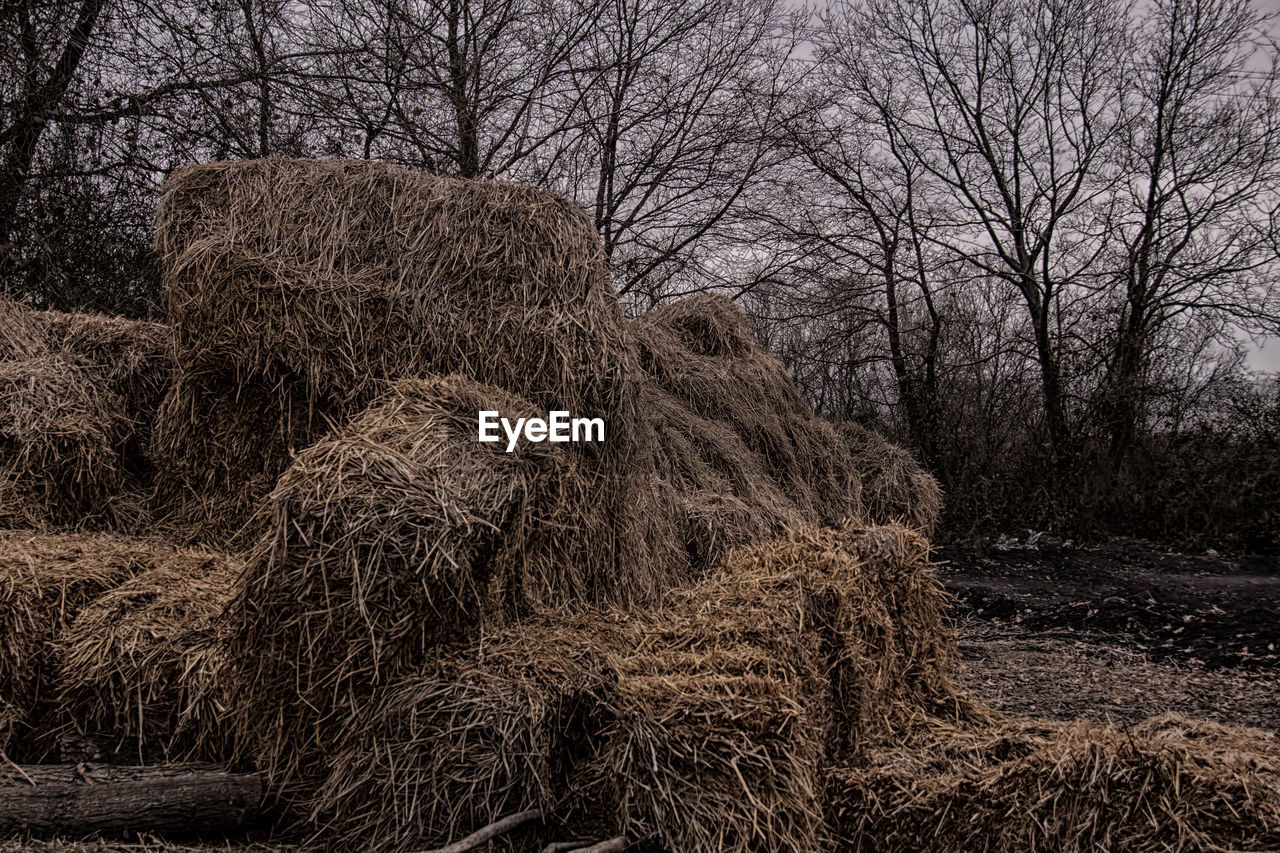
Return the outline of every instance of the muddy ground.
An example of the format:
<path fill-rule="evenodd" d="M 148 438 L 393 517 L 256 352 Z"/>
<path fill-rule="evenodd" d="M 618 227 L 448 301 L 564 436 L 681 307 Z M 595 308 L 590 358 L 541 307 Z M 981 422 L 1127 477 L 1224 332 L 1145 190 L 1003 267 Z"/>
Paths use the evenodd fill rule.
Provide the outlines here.
<path fill-rule="evenodd" d="M 1141 541 L 1123 540 L 1092 548 L 1078 548 L 1049 539 L 1034 541 L 1025 536 L 1007 548 L 978 552 L 943 547 L 938 553 L 940 576 L 955 598 L 954 611 L 968 686 L 984 699 L 1003 709 L 1057 718 L 1088 717 L 1128 724 L 1168 709 L 1224 722 L 1280 731 L 1280 562 L 1259 557 L 1177 553 Z"/>

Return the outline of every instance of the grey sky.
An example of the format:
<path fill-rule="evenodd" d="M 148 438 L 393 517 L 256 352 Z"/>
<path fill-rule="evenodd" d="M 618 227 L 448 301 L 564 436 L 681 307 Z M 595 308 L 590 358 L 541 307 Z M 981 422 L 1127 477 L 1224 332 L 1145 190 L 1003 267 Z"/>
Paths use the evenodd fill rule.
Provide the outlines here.
<path fill-rule="evenodd" d="M 1249 351 L 1247 362 L 1253 369 L 1271 372 L 1280 371 L 1280 338 L 1271 337 L 1261 346 L 1248 343 Z M 1272 14 L 1280 15 L 1280 0 L 1256 0 L 1257 7 L 1263 9 Z M 1280 40 L 1280 20 L 1272 24 L 1272 36 Z"/>

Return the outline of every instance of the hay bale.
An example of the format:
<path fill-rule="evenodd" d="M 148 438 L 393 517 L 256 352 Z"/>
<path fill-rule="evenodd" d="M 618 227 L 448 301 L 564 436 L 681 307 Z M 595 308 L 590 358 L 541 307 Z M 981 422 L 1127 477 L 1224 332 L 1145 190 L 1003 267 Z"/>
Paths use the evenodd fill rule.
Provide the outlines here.
<path fill-rule="evenodd" d="M 0 298 L 0 361 L 22 360 L 51 355 L 61 355 L 96 369 L 106 386 L 125 401 L 127 416 L 133 421 L 143 444 L 169 381 L 172 364 L 172 333 L 167 325 L 92 313 L 34 310 L 11 300 Z"/>
<path fill-rule="evenodd" d="M 117 586 L 81 609 L 55 642 L 61 662 L 57 703 L 71 730 L 115 752 L 133 756 L 143 763 L 160 763 L 186 760 L 217 761 L 227 756 L 226 734 L 220 727 L 225 710 L 219 677 L 224 663 L 222 641 L 216 623 L 230 597 L 233 582 L 242 566 L 225 556 L 193 550 L 174 551 L 153 567 Z"/>
<path fill-rule="evenodd" d="M 171 381 L 172 361 L 172 330 L 166 325 L 97 314 L 38 311 L 38 321 L 43 325 L 50 348 L 54 351 L 73 355 L 80 360 L 95 367 L 108 387 L 124 401 L 126 414 L 133 423 L 140 451 L 145 448 L 162 399 Z"/>
<path fill-rule="evenodd" d="M 942 500 L 941 490 L 936 480 L 921 467 L 908 451 L 889 442 L 878 434 L 854 422 L 840 424 L 839 430 L 862 477 L 862 496 L 867 519 L 876 524 L 901 523 L 922 531 L 927 537 L 932 535 L 940 515 Z"/>
<path fill-rule="evenodd" d="M 923 712 L 965 706 L 950 680 L 955 648 L 939 613 L 941 596 L 920 537 L 902 528 L 848 529 L 795 531 L 775 543 L 736 551 L 712 577 L 672 592 L 656 610 L 552 611 L 493 633 L 479 644 L 445 649 L 425 670 L 407 676 L 370 705 L 330 764 L 331 773 L 313 802 L 313 819 L 341 837 L 387 850 L 440 842 L 513 811 L 539 806 L 567 837 L 619 835 L 671 850 L 821 850 L 823 774 L 835 755 L 891 738 L 893 721 Z"/>
<path fill-rule="evenodd" d="M 368 404 L 387 380 L 457 373 L 526 398 L 545 411 L 553 408 L 607 420 L 605 446 L 584 446 L 582 455 L 615 472 L 636 467 L 634 353 L 592 221 L 578 206 L 538 189 L 513 183 L 446 178 L 370 161 L 268 160 L 191 166 L 177 171 L 164 183 L 155 242 L 164 270 L 167 303 L 177 337 L 177 359 L 185 374 L 207 376 L 229 389 L 252 383 L 288 391 L 289 404 L 264 411 L 257 428 L 271 436 L 283 430 L 270 420 L 296 410 L 319 412 L 342 424 Z M 193 465 L 232 467 L 193 442 L 186 451 Z M 264 469 L 283 470 L 288 455 L 262 460 Z M 245 446 L 271 447 L 246 436 Z"/>
<path fill-rule="evenodd" d="M 548 820 L 563 827 L 561 838 L 612 836 L 616 823 L 616 797 L 599 752 L 610 723 L 608 653 L 619 646 L 619 613 L 593 610 L 577 613 L 562 611 L 509 627 L 479 643 L 442 649 L 439 660 L 392 686 L 368 707 L 331 763 L 331 771 L 311 805 L 311 821 L 334 837 L 379 849 L 396 850 L 443 844 L 507 815 L 533 807 L 543 807 Z"/>
<path fill-rule="evenodd" d="M 38 322 L 37 313 L 24 305 L 0 295 L 0 361 L 15 360 L 23 360 L 48 353 L 48 344 L 42 325 Z"/>
<path fill-rule="evenodd" d="M 922 724 L 903 745 L 879 752 L 869 761 L 837 768 L 830 776 L 830 814 L 843 846 L 856 851 L 1005 851 L 1050 850 L 1077 853 L 1100 850 L 1128 851 L 1275 850 L 1280 844 L 1280 746 L 1272 735 L 1165 715 L 1122 732 L 1094 723 L 1007 718 L 994 725 L 956 728 L 935 722 Z"/>
<path fill-rule="evenodd" d="M 550 406 L 614 414 L 627 403 L 629 355 L 620 308 L 610 286 L 598 235 L 585 211 L 562 198 L 524 184 L 454 179 L 362 160 L 269 159 L 190 166 L 176 171 L 164 184 L 157 220 L 156 247 L 165 268 L 166 295 L 177 335 L 179 363 L 187 370 L 231 371 L 240 377 L 296 375 L 315 396 L 364 402 L 376 391 L 376 380 L 458 372 Z"/>
<path fill-rule="evenodd" d="M 838 525 L 862 515 L 859 475 L 832 426 L 814 415 L 778 361 L 753 342 L 745 316 L 732 301 L 717 295 L 699 295 L 661 306 L 633 321 L 642 369 L 668 397 L 647 391 L 643 408 L 659 441 L 658 459 L 694 488 L 723 493 L 727 485 L 737 497 L 778 517 L 797 511 L 806 523 Z M 754 541 L 764 541 L 771 533 L 766 528 Z M 713 485 L 716 473 L 724 485 Z"/>
<path fill-rule="evenodd" d="M 290 459 L 292 447 L 304 447 L 326 434 L 331 425 L 322 413 L 306 408 L 288 388 L 249 383 L 234 386 L 210 377 L 183 375 L 177 376 L 161 404 L 149 452 L 155 467 L 156 492 L 153 504 L 169 535 L 189 543 L 230 543 L 235 547 L 247 546 L 261 531 L 262 517 L 253 525 L 255 511 Z"/>
<path fill-rule="evenodd" d="M 821 767 L 827 731 L 825 683 L 810 668 L 811 660 L 777 653 L 773 647 L 748 641 L 697 643 L 687 651 L 671 637 L 645 651 L 620 659 L 617 695 L 619 735 L 607 750 L 611 778 L 620 786 L 621 828 L 631 838 L 646 839 L 665 850 L 780 851 L 816 851 L 823 848 Z"/>
<path fill-rule="evenodd" d="M 37 311 L 0 299 L 0 516 L 9 526 L 58 527 L 105 527 L 119 531 L 135 531 L 145 516 L 144 492 L 149 486 L 150 464 L 146 451 L 152 424 L 169 375 L 168 330 L 164 326 L 98 315 Z"/>
<path fill-rule="evenodd" d="M 0 747 L 15 759 L 36 760 L 43 745 L 34 736 L 53 698 L 57 667 L 56 640 L 81 609 L 107 591 L 152 566 L 175 558 L 175 550 L 152 542 L 100 534 L 45 535 L 30 532 L 0 531 L 0 684 L 6 685 L 4 698 L 9 706 L 7 727 L 0 729 Z"/>
<path fill-rule="evenodd" d="M 134 425 L 126 415 L 124 401 L 107 387 L 101 375 L 94 369 L 60 354 L 0 363 L 0 518 L 14 526 L 76 525 L 86 523 L 88 516 L 99 516 L 126 527 L 131 523 L 126 514 L 138 512 L 139 504 L 117 501 L 132 483 L 127 463 Z"/>
<path fill-rule="evenodd" d="M 339 432 L 299 454 L 266 503 L 267 531 L 255 546 L 230 612 L 233 623 L 231 646 L 246 742 L 257 764 L 283 786 L 309 778 L 324 769 L 306 758 L 345 729 L 375 688 L 423 665 L 442 643 L 468 639 L 538 608 L 568 602 L 653 600 L 670 581 L 653 562 L 618 570 L 610 498 L 583 469 L 580 456 L 562 444 L 518 444 L 514 452 L 475 440 L 477 410 L 497 409 L 516 417 L 533 414 L 531 403 L 460 377 L 402 381 Z"/>

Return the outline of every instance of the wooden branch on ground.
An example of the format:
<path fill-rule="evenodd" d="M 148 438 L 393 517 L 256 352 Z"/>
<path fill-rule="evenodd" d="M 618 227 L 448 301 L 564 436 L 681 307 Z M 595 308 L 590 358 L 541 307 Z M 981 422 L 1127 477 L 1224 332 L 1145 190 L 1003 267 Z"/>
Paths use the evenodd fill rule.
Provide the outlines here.
<path fill-rule="evenodd" d="M 620 836 L 594 844 L 585 841 L 553 842 L 543 849 L 542 853 L 620 853 L 625 850 L 627 843 L 625 836 Z"/>
<path fill-rule="evenodd" d="M 488 825 L 458 841 L 425 853 L 465 853 L 478 847 L 488 841 L 506 833 L 528 822 L 542 819 L 542 813 L 540 809 L 531 809 L 507 817 Z"/>
<path fill-rule="evenodd" d="M 149 832 L 213 833 L 235 830 L 260 814 L 264 790 L 262 778 L 254 774 L 234 774 L 210 766 L 134 767 L 90 764 L 23 765 L 0 765 L 0 836 L 14 834 L 81 836 L 94 834 L 121 835 Z"/>

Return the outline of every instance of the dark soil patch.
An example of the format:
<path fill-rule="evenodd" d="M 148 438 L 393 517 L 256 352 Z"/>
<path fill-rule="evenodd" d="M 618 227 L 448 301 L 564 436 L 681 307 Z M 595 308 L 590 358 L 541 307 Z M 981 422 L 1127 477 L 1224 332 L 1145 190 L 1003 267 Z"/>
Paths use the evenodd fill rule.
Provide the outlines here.
<path fill-rule="evenodd" d="M 1141 541 L 1119 540 L 1097 548 L 1076 548 L 1047 543 L 1035 549 L 993 550 L 984 554 L 948 547 L 939 550 L 940 576 L 957 601 L 956 615 L 1035 632 L 1063 632 L 1090 642 L 1109 642 L 1156 659 L 1170 659 L 1193 666 L 1280 669 L 1280 565 L 1272 558 L 1173 553 Z"/>

